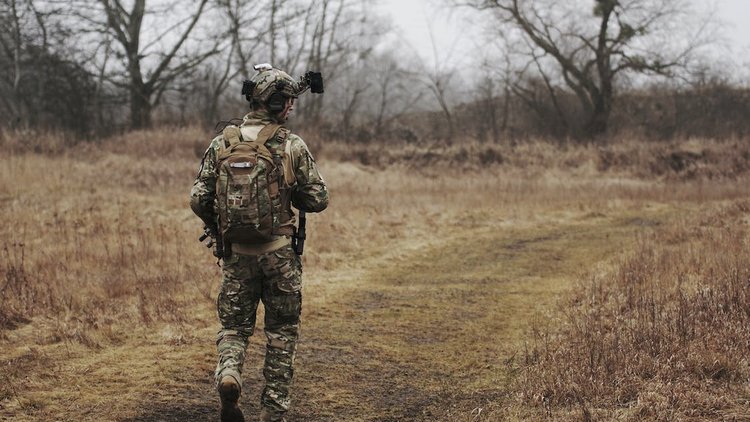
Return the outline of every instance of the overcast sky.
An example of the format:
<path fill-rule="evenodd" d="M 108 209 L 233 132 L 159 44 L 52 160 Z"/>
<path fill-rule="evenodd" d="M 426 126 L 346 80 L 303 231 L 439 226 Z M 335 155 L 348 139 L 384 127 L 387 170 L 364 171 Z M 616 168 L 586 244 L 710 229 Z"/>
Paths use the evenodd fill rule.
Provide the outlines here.
<path fill-rule="evenodd" d="M 746 0 L 718 0 L 717 5 L 719 9 L 720 18 L 727 23 L 725 29 L 730 41 L 735 47 L 739 47 L 747 53 L 750 49 L 750 1 Z"/>
<path fill-rule="evenodd" d="M 470 56 L 482 42 L 477 28 L 473 28 L 454 11 L 443 6 L 447 2 L 438 0 L 381 0 L 380 7 L 383 13 L 391 16 L 400 36 L 400 42 L 410 45 L 423 59 L 432 61 L 434 57 L 431 40 L 431 32 L 440 48 L 437 54 L 440 60 L 447 60 L 457 64 L 467 64 L 472 62 Z M 718 14 L 727 42 L 736 56 L 735 62 L 739 64 L 750 64 L 750 0 L 693 0 L 704 7 L 713 4 L 718 8 Z"/>

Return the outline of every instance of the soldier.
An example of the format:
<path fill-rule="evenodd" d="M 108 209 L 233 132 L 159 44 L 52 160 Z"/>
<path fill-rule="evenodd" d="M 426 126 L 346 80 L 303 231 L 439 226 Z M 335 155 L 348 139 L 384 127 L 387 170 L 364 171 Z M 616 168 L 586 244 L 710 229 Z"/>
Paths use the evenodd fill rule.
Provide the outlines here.
<path fill-rule="evenodd" d="M 310 86 L 309 78 L 296 81 L 286 73 L 267 64 L 254 67 L 259 72 L 243 85 L 243 94 L 250 103 L 251 110 L 244 118 L 240 127 L 229 126 L 213 140 L 205 154 L 191 192 L 191 208 L 205 223 L 223 236 L 223 279 L 217 302 L 218 314 L 221 325 L 217 340 L 218 356 L 215 380 L 221 403 L 221 421 L 244 421 L 238 402 L 242 384 L 241 376 L 248 338 L 254 333 L 258 303 L 262 300 L 265 310 L 264 329 L 267 341 L 263 373 L 266 381 L 261 397 L 261 421 L 280 421 L 290 405 L 289 390 L 292 380 L 301 309 L 301 261 L 291 243 L 295 221 L 291 205 L 303 212 L 321 212 L 328 206 L 328 191 L 314 160 L 303 140 L 282 126 L 292 112 L 296 97 Z M 234 174 L 242 175 L 236 180 L 249 180 L 256 176 L 252 191 L 228 192 L 232 184 L 223 179 Z M 242 222 L 233 225 L 221 220 L 250 208 L 254 214 L 242 217 Z M 233 159 L 232 152 L 244 148 L 257 154 L 258 159 Z M 242 223 L 255 214 L 258 220 L 237 229 Z M 256 191 L 263 193 L 256 198 L 252 197 Z"/>

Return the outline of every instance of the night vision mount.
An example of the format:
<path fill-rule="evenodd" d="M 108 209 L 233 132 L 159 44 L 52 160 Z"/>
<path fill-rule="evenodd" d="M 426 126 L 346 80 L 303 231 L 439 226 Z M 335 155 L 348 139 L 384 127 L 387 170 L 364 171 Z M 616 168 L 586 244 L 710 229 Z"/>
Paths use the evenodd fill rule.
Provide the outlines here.
<path fill-rule="evenodd" d="M 297 95 L 304 93 L 308 88 L 313 93 L 320 94 L 324 93 L 324 85 L 322 76 L 321 72 L 308 71 L 306 74 L 301 77 L 298 83 L 299 90 Z"/>

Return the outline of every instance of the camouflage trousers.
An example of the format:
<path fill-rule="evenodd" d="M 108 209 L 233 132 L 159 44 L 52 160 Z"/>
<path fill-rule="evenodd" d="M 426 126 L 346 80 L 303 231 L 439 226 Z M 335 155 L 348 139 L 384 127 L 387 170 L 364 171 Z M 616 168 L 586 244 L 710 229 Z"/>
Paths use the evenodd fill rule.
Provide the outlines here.
<path fill-rule="evenodd" d="M 263 374 L 266 382 L 261 398 L 262 406 L 278 413 L 286 412 L 290 404 L 289 390 L 293 377 L 293 368 L 301 309 L 301 261 L 289 246 L 258 256 L 234 254 L 224 261 L 222 286 L 217 301 L 218 314 L 222 327 L 218 334 L 217 344 L 219 359 L 215 374 L 217 386 L 223 376 L 230 375 L 241 384 L 241 375 L 249 336 L 254 332 L 259 301 L 263 303 L 265 312 L 264 329 L 267 340 Z"/>

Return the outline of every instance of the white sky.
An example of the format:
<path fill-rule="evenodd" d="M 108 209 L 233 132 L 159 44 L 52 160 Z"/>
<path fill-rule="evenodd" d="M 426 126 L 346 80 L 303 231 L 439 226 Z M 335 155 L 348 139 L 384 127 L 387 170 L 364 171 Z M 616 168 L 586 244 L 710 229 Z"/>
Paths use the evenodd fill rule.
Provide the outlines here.
<path fill-rule="evenodd" d="M 380 8 L 384 14 L 391 15 L 399 35 L 399 42 L 413 47 L 415 52 L 430 64 L 436 56 L 439 61 L 460 64 L 476 63 L 471 56 L 476 47 L 482 43 L 478 29 L 459 16 L 459 12 L 445 6 L 449 1 L 433 0 L 380 0 Z M 715 4 L 726 40 L 735 56 L 735 64 L 750 64 L 750 0 L 693 0 L 707 4 Z M 431 33 L 439 47 L 437 54 L 432 51 Z"/>
<path fill-rule="evenodd" d="M 725 30 L 728 37 L 733 46 L 750 55 L 750 1 L 746 0 L 718 0 L 719 14 L 721 19 L 727 23 Z"/>
<path fill-rule="evenodd" d="M 446 6 L 447 1 L 433 0 L 381 0 L 380 7 L 383 13 L 392 17 L 398 43 L 404 45 L 420 56 L 430 64 L 435 60 L 461 64 L 472 63 L 469 50 L 473 50 L 475 44 L 471 35 L 466 33 L 467 24 L 455 10 Z M 433 38 L 438 51 L 433 49 Z"/>

